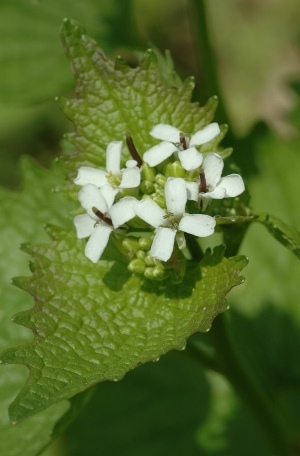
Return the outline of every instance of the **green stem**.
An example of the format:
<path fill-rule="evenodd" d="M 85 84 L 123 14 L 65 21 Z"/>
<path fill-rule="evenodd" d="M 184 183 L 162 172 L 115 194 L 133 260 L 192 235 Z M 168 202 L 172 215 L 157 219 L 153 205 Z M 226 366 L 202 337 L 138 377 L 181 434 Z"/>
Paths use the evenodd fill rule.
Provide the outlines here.
<path fill-rule="evenodd" d="M 296 455 L 296 449 L 292 447 L 292 431 L 284 418 L 276 407 L 273 399 L 263 389 L 254 375 L 236 349 L 236 344 L 232 337 L 226 314 L 221 314 L 215 320 L 211 330 L 211 334 L 214 347 L 217 354 L 217 362 L 224 376 L 229 380 L 260 426 L 273 451 L 273 455 L 280 456 Z"/>

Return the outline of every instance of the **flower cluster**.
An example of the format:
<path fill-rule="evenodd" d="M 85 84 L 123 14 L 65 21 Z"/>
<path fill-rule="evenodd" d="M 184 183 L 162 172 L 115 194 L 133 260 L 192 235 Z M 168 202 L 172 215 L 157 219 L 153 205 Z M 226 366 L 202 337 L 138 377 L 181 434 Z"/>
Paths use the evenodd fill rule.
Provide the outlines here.
<path fill-rule="evenodd" d="M 211 123 L 190 137 L 171 125 L 158 124 L 151 130 L 150 135 L 162 141 L 145 152 L 141 159 L 128 132 L 126 138 L 127 145 L 132 158 L 125 163 L 125 167 L 121 168 L 122 141 L 113 141 L 108 144 L 106 152 L 106 170 L 98 169 L 86 166 L 80 167 L 74 183 L 82 187 L 78 195 L 79 201 L 87 213 L 75 216 L 74 222 L 78 238 L 89 238 L 85 248 L 85 255 L 94 263 L 98 262 L 111 236 L 114 232 L 121 250 L 130 258 L 129 269 L 143 274 L 147 277 L 161 279 L 166 277 L 166 264 L 175 252 L 186 248 L 185 233 L 198 237 L 206 237 L 213 234 L 216 223 L 215 217 L 203 213 L 212 200 L 239 196 L 245 189 L 242 178 L 237 174 L 221 177 L 224 164 L 220 155 L 214 152 L 203 157 L 202 153 L 196 148 L 215 139 L 221 133 L 218 123 Z M 192 203 L 193 210 L 188 209 Z"/>

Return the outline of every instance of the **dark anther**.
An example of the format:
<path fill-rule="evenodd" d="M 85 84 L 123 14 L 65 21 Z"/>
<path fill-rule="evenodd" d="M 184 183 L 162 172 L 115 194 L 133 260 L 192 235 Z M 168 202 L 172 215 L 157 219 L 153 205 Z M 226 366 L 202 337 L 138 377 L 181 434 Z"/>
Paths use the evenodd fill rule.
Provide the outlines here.
<path fill-rule="evenodd" d="M 187 149 L 187 145 L 186 140 L 184 133 L 181 132 L 180 135 L 180 143 L 182 146 L 185 151 Z"/>
<path fill-rule="evenodd" d="M 95 207 L 93 205 L 92 209 L 96 216 L 101 220 L 110 226 L 113 226 L 112 221 L 109 217 L 106 217 L 106 214 L 105 214 Z"/>
<path fill-rule="evenodd" d="M 207 186 L 205 175 L 204 173 L 200 173 L 200 179 L 199 192 L 202 193 L 206 193 L 208 191 Z"/>
<path fill-rule="evenodd" d="M 132 138 L 130 132 L 126 132 L 126 143 L 130 153 L 133 159 L 137 162 L 137 165 L 140 169 L 141 165 L 142 167 L 143 161 L 140 156 L 136 149 Z"/>

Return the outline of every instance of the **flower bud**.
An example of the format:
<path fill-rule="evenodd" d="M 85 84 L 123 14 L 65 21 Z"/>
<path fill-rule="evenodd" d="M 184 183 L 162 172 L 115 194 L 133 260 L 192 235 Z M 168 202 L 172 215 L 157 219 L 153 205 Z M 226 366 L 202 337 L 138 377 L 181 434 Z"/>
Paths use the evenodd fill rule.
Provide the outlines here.
<path fill-rule="evenodd" d="M 148 195 L 152 194 L 155 190 L 153 183 L 148 180 L 144 180 L 140 185 L 140 189 L 144 194 Z"/>
<path fill-rule="evenodd" d="M 161 187 L 164 188 L 167 178 L 163 175 L 161 174 L 157 174 L 155 178 L 155 182 Z"/>
<path fill-rule="evenodd" d="M 148 165 L 148 164 L 144 162 L 142 168 L 141 174 L 142 180 L 153 182 L 154 182 L 156 175 L 155 170 Z"/>
<path fill-rule="evenodd" d="M 166 167 L 165 172 L 166 177 L 180 177 L 184 178 L 186 176 L 186 172 L 182 166 L 181 165 L 179 161 L 176 161 L 172 163 L 168 163 Z"/>
<path fill-rule="evenodd" d="M 133 259 L 128 265 L 128 270 L 134 273 L 139 274 L 143 274 L 145 270 L 146 267 L 144 262 L 140 260 L 136 259 Z"/>
<path fill-rule="evenodd" d="M 140 248 L 139 241 L 137 238 L 131 237 L 126 237 L 122 242 L 122 248 L 127 252 L 129 257 L 132 257 Z"/>
<path fill-rule="evenodd" d="M 139 239 L 139 245 L 142 250 L 146 251 L 150 249 L 152 244 L 152 238 L 150 237 L 142 237 L 140 238 Z"/>

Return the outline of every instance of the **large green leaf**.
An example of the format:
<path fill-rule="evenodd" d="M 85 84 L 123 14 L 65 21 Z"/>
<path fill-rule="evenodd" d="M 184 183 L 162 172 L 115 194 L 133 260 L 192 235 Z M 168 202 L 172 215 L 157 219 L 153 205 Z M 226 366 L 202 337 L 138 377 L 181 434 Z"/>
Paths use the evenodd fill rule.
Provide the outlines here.
<path fill-rule="evenodd" d="M 0 316 L 0 345 L 1 349 L 22 343 L 31 342 L 32 336 L 31 332 L 12 323 L 11 319 L 14 313 L 27 309 L 32 305 L 30 297 L 21 292 L 11 285 L 11 279 L 15 274 L 25 273 L 28 269 L 28 258 L 19 248 L 20 243 L 27 239 L 45 240 L 46 236 L 41 226 L 50 220 L 57 223 L 66 224 L 65 215 L 69 209 L 60 197 L 50 191 L 62 178 L 62 173 L 57 169 L 52 168 L 51 172 L 39 168 L 32 160 L 24 158 L 21 163 L 21 172 L 24 177 L 22 192 L 14 193 L 0 188 L 1 213 L 0 226 L 2 241 L 0 245 L 0 275 L 1 293 Z M 10 424 L 7 410 L 9 404 L 13 399 L 26 379 L 27 373 L 23 366 L 1 366 L 0 385 L 0 454 L 7 456 L 33 456 L 37 454 L 50 442 L 52 429 L 57 421 L 65 412 L 69 405 L 66 401 L 56 405 L 17 426 Z"/>
<path fill-rule="evenodd" d="M 82 242 L 77 241 L 74 234 L 55 228 L 47 229 L 53 240 L 51 244 L 27 245 L 26 249 L 34 258 L 31 268 L 33 272 L 33 277 L 15 279 L 15 283 L 32 294 L 37 302 L 34 309 L 15 315 L 14 321 L 32 329 L 35 335 L 35 341 L 24 346 L 7 350 L 2 356 L 2 363 L 21 363 L 29 366 L 30 374 L 28 382 L 12 406 L 10 412 L 12 420 L 18 421 L 62 399 L 70 397 L 101 380 L 119 380 L 129 370 L 146 361 L 155 360 L 171 349 L 183 349 L 188 336 L 197 331 L 208 331 L 214 317 L 226 309 L 227 305 L 224 299 L 231 288 L 241 283 L 240 271 L 247 263 L 245 257 L 223 258 L 223 249 L 216 249 L 212 255 L 207 254 L 200 266 L 196 266 L 189 270 L 182 284 L 156 286 L 128 273 L 126 266 L 112 249 L 106 253 L 104 260 L 95 265 L 84 258 Z"/>

